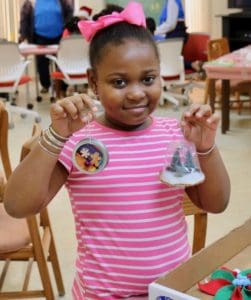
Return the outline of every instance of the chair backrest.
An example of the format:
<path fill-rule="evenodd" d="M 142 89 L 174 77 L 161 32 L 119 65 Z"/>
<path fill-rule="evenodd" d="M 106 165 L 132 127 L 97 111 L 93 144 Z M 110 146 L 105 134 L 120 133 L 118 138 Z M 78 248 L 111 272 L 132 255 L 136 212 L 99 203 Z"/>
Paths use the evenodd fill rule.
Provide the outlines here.
<path fill-rule="evenodd" d="M 59 46 L 57 57 L 59 68 L 64 72 L 72 75 L 76 74 L 81 74 L 86 73 L 87 68 L 89 68 L 89 62 L 88 57 L 89 45 L 87 41 L 80 35 L 71 35 L 67 37 L 62 39 L 61 40 Z"/>
<path fill-rule="evenodd" d="M 183 57 L 181 55 L 183 44 L 183 39 L 175 38 L 171 39 L 167 39 L 162 41 L 158 41 L 157 44 L 158 49 L 160 57 L 160 69 L 161 76 L 166 77 L 179 76 L 184 69 L 183 61 Z"/>
<path fill-rule="evenodd" d="M 207 61 L 207 49 L 208 41 L 210 40 L 210 36 L 208 33 L 198 32 L 193 32 L 188 34 L 188 38 L 183 48 L 182 53 L 183 56 L 185 61 L 193 62 L 197 60 L 202 61 Z"/>
<path fill-rule="evenodd" d="M 230 51 L 229 43 L 228 39 L 223 37 L 224 38 L 210 40 L 208 43 L 207 52 L 208 56 L 208 60 L 214 60 L 224 55 L 229 53 Z"/>
<path fill-rule="evenodd" d="M 8 113 L 3 102 L 1 100 L 0 103 L 0 155 L 4 171 L 6 179 L 8 179 L 12 172 L 10 160 L 8 148 Z"/>
<path fill-rule="evenodd" d="M 7 41 L 3 41 L 1 42 L 0 43 L 0 81 L 3 82 L 9 81 L 13 81 L 18 77 L 20 77 L 20 75 L 23 71 L 24 70 L 24 66 L 20 52 L 17 43 Z"/>
<path fill-rule="evenodd" d="M 16 219 L 9 216 L 5 211 L 3 206 L 0 202 L 1 229 L 8 234 L 10 229 L 12 238 L 1 236 L 1 241 L 4 249 L 0 248 L 0 261 L 4 261 L 2 270 L 0 274 L 0 299 L 18 299 L 39 298 L 43 297 L 49 300 L 55 300 L 51 278 L 48 266 L 48 261 L 51 262 L 59 295 L 63 296 L 65 291 L 60 268 L 53 234 L 47 209 L 46 207 L 39 215 L 27 217 L 26 219 Z M 13 291 L 9 288 L 4 291 L 4 285 L 11 261 L 19 261 L 27 263 L 27 268 L 24 277 L 24 281 L 21 289 L 17 290 L 16 286 Z M 42 130 L 39 124 L 35 123 L 33 127 L 32 137 L 27 141 L 23 145 L 21 153 L 21 160 L 25 158 L 29 153 L 35 144 L 41 134 Z M 35 290 L 29 288 L 29 283 L 31 275 L 33 261 L 37 263 L 38 270 L 41 278 L 42 288 Z M 15 238 L 16 233 L 18 236 Z"/>
<path fill-rule="evenodd" d="M 193 243 L 192 248 L 192 254 L 194 254 L 200 250 L 205 247 L 206 238 L 207 226 L 207 212 L 206 212 L 194 205 L 190 199 L 186 193 L 183 200 L 183 205 L 184 215 L 189 216 L 193 215 L 194 219 Z"/>

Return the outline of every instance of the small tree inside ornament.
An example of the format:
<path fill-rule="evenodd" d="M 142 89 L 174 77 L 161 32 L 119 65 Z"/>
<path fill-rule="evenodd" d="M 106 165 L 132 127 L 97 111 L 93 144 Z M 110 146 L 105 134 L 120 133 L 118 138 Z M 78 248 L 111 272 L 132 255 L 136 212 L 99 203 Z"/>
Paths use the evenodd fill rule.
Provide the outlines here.
<path fill-rule="evenodd" d="M 161 170 L 160 177 L 161 181 L 170 185 L 179 186 L 191 186 L 199 184 L 205 180 L 205 175 L 201 170 L 196 151 L 194 144 L 190 142 L 186 141 L 181 141 L 174 143 L 170 144 L 167 149 L 166 161 L 162 171 Z"/>

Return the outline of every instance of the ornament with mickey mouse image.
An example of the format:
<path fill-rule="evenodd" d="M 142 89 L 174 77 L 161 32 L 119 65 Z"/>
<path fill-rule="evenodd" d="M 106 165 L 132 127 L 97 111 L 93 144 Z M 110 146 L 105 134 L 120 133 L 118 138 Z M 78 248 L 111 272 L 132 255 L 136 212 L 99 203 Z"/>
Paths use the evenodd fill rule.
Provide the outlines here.
<path fill-rule="evenodd" d="M 86 137 L 78 142 L 73 151 L 72 157 L 74 166 L 81 172 L 90 175 L 95 174 L 104 170 L 108 163 L 109 157 L 108 151 L 105 145 L 99 140 L 95 139 L 91 136 L 90 123 L 89 121 L 86 126 Z M 98 112 L 102 111 L 102 106 L 98 107 Z"/>
<path fill-rule="evenodd" d="M 82 172 L 86 174 L 95 174 L 103 170 L 106 166 L 108 162 L 108 153 L 106 148 L 102 142 L 95 139 L 86 138 L 78 143 L 75 148 L 73 154 L 73 162 L 77 169 Z"/>
<path fill-rule="evenodd" d="M 199 184 L 205 180 L 205 175 L 201 170 L 196 151 L 194 144 L 188 141 L 178 141 L 170 144 L 167 149 L 166 162 L 160 174 L 161 181 L 167 184 L 177 186 L 191 186 Z"/>

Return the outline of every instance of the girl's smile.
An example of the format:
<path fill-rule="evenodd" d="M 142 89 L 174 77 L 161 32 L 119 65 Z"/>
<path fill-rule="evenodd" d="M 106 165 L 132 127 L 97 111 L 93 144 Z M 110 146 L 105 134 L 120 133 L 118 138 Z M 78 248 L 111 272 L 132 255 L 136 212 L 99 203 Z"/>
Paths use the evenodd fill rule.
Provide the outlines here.
<path fill-rule="evenodd" d="M 96 70 L 89 73 L 89 80 L 95 92 L 95 89 L 104 107 L 105 113 L 105 120 L 106 125 L 126 130 L 130 129 L 147 126 L 147 122 L 149 115 L 153 112 L 157 105 L 160 96 L 161 90 L 159 63 L 155 50 L 152 45 L 132 39 L 128 39 L 122 44 L 118 45 L 110 44 L 103 49 L 102 53 L 103 57 L 98 64 Z"/>

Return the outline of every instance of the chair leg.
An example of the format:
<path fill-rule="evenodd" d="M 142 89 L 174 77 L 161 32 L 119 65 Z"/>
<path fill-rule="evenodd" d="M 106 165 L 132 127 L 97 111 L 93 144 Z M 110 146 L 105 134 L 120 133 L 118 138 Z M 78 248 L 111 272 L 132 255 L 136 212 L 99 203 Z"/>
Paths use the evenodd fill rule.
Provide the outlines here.
<path fill-rule="evenodd" d="M 215 99 L 216 95 L 215 90 L 215 80 L 213 79 L 208 79 L 208 90 L 207 92 L 209 96 L 209 103 L 211 107 L 213 114 L 215 111 Z"/>
<path fill-rule="evenodd" d="M 55 244 L 55 242 L 53 234 L 49 217 L 47 210 L 43 210 L 43 212 L 41 214 L 41 226 L 46 226 L 48 229 L 49 227 L 50 237 L 49 258 L 50 263 L 51 262 L 54 274 L 57 287 L 59 296 L 64 296 L 65 294 L 65 290 L 64 286 L 61 272 L 59 262 Z"/>
<path fill-rule="evenodd" d="M 61 80 L 56 79 L 55 82 L 55 87 L 56 95 L 56 99 L 60 99 L 61 97 Z"/>
<path fill-rule="evenodd" d="M 39 238 L 39 234 L 40 234 L 36 226 L 36 222 L 35 218 L 37 218 L 33 216 L 29 218 L 28 225 L 30 229 L 34 231 L 34 237 L 32 238 L 36 239 L 32 241 L 35 246 L 36 244 L 36 247 L 34 247 L 34 252 L 35 260 L 37 263 L 38 268 L 42 284 L 44 291 L 44 293 L 46 300 L 55 300 L 50 276 L 48 267 L 47 256 L 44 251 L 41 242 Z"/>
<path fill-rule="evenodd" d="M 57 287 L 59 296 L 64 296 L 65 294 L 65 290 L 64 286 L 61 272 L 58 258 L 56 250 L 54 238 L 52 232 L 51 233 L 51 243 L 49 251 L 50 260 L 51 262 L 54 274 Z"/>
<path fill-rule="evenodd" d="M 206 81 L 205 91 L 204 98 L 204 104 L 207 104 L 208 103 L 209 93 L 209 83 L 210 79 L 207 78 Z"/>
<path fill-rule="evenodd" d="M 237 102 L 237 111 L 240 116 L 242 109 L 242 104 L 240 94 L 237 90 L 235 93 L 235 98 Z"/>
<path fill-rule="evenodd" d="M 206 238 L 207 222 L 207 215 L 205 212 L 205 214 L 198 216 L 200 215 L 194 215 L 194 223 L 198 225 L 194 226 L 194 236 L 196 236 L 196 242 L 194 242 L 192 252 L 192 254 L 194 254 L 200 250 L 205 247 Z M 205 228 L 205 230 L 201 232 L 201 228 Z M 198 232 L 198 228 L 200 228 L 199 230 Z M 197 231 L 196 229 L 197 227 Z"/>
<path fill-rule="evenodd" d="M 167 92 L 163 92 L 163 99 L 167 99 L 167 101 L 172 102 L 170 103 L 174 104 L 176 110 L 177 108 L 178 110 L 179 102 L 174 96 Z"/>

